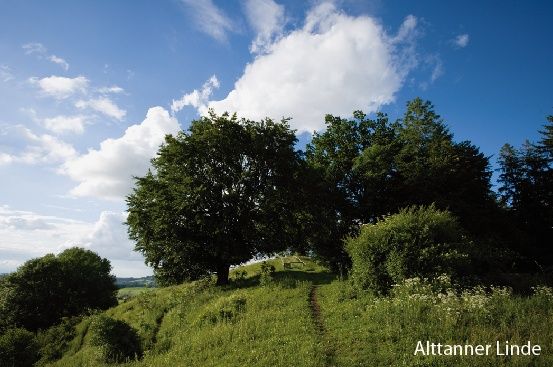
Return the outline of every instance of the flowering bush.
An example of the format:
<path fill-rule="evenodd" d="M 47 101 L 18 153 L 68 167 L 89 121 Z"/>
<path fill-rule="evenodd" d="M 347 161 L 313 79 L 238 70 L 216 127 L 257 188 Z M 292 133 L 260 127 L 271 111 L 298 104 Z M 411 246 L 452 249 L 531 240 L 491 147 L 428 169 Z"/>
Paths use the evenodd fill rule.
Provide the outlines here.
<path fill-rule="evenodd" d="M 454 216 L 450 212 L 438 210 L 433 205 L 428 207 L 413 207 L 402 210 L 398 213 L 384 218 L 373 225 L 364 225 L 358 237 L 347 239 L 346 248 L 352 260 L 351 277 L 357 289 L 368 289 L 378 294 L 387 294 L 393 283 L 399 283 L 408 278 L 421 277 L 434 277 L 443 273 L 453 275 L 461 274 L 469 262 L 469 256 L 466 250 L 472 245 L 465 237 L 461 228 Z"/>

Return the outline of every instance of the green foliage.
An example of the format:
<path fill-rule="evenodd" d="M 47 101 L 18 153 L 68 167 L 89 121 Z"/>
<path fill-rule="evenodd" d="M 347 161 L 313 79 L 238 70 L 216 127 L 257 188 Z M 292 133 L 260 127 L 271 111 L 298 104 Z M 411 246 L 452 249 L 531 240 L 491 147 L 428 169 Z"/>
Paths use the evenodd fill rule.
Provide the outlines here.
<path fill-rule="evenodd" d="M 20 326 L 33 331 L 40 329 L 45 329 L 61 321 L 62 317 L 79 315 L 90 309 L 106 309 L 116 304 L 114 277 L 109 274 L 111 266 L 109 261 L 88 250 L 77 248 L 71 248 L 64 251 L 57 256 L 50 254 L 43 257 L 30 260 L 25 263 L 15 272 L 4 278 L 0 284 L 0 327 Z"/>
<path fill-rule="evenodd" d="M 540 141 L 536 144 L 526 141 L 521 148 L 517 149 L 509 144 L 505 144 L 501 149 L 498 161 L 500 166 L 499 191 L 501 201 L 511 216 L 508 226 L 517 228 L 522 233 L 514 240 L 516 250 L 536 261 L 544 265 L 553 266 L 553 257 L 549 243 L 553 235 L 553 173 L 553 149 L 551 144 L 553 135 L 553 117 L 548 115 L 544 130 L 540 131 L 541 137 Z"/>
<path fill-rule="evenodd" d="M 101 360 L 108 363 L 119 363 L 141 358 L 142 352 L 140 341 L 137 331 L 124 322 L 101 314 L 94 317 L 90 325 L 89 330 L 91 345 L 99 347 Z"/>
<path fill-rule="evenodd" d="M 60 324 L 51 327 L 45 330 L 37 332 L 37 340 L 40 346 L 40 359 L 37 364 L 39 366 L 43 366 L 50 362 L 60 359 L 69 348 L 71 342 L 76 335 L 75 327 L 82 319 L 78 317 L 74 317 L 70 318 L 64 318 Z"/>
<path fill-rule="evenodd" d="M 277 124 L 269 119 L 258 122 L 250 121 L 225 114 L 218 116 L 213 113 L 192 122 L 188 133 L 181 132 L 175 137 L 169 135 L 153 161 L 155 172 L 137 179 L 134 191 L 127 199 L 129 214 L 127 221 L 130 237 L 137 242 L 136 249 L 144 254 L 148 263 L 153 266 L 157 279 L 163 284 L 174 284 L 189 279 L 197 279 L 211 273 L 216 273 L 219 285 L 228 283 L 229 266 L 241 263 L 252 258 L 254 254 L 270 252 L 283 249 L 292 242 L 289 233 L 294 220 L 289 214 L 295 202 L 295 179 L 299 164 L 299 155 L 294 149 L 296 138 L 285 120 Z"/>
<path fill-rule="evenodd" d="M 0 366 L 7 367 L 31 367 L 38 360 L 39 350 L 39 345 L 33 333 L 21 328 L 10 328 L 0 335 Z"/>
<path fill-rule="evenodd" d="M 319 225 L 311 227 L 311 236 L 318 240 L 311 242 L 314 250 L 335 265 L 334 269 L 339 270 L 338 264 L 347 265 L 341 244 L 344 237 L 356 234 L 360 223 L 374 223 L 383 215 L 396 212 L 401 208 L 413 205 L 429 205 L 433 203 L 439 208 L 451 210 L 459 219 L 461 225 L 476 237 L 487 237 L 498 228 L 491 221 L 496 206 L 490 183 L 491 173 L 488 159 L 470 141 L 455 142 L 442 119 L 435 111 L 431 103 L 417 98 L 407 103 L 405 115 L 395 122 L 390 122 L 385 114 L 377 114 L 376 119 L 370 119 L 360 111 L 355 111 L 351 120 L 333 116 L 326 116 L 326 130 L 321 133 L 316 133 L 307 148 L 306 161 L 320 183 L 312 184 L 314 197 L 307 202 L 311 218 L 317 218 Z"/>
<path fill-rule="evenodd" d="M 397 214 L 385 217 L 374 224 L 364 225 L 361 229 L 359 236 L 350 238 L 346 241 L 346 248 L 352 259 L 353 264 L 351 272 L 351 278 L 358 289 L 369 289 L 377 293 L 387 293 L 392 284 L 400 282 L 407 278 L 418 276 L 427 277 L 444 273 L 458 276 L 467 265 L 468 259 L 467 249 L 469 245 L 463 234 L 462 230 L 454 216 L 450 212 L 438 210 L 434 205 L 427 207 L 412 207 L 403 209 Z"/>
<path fill-rule="evenodd" d="M 260 284 L 262 285 L 266 285 L 270 284 L 273 280 L 274 273 L 275 271 L 275 267 L 271 264 L 270 264 L 265 261 L 264 260 L 261 264 L 260 271 Z"/>

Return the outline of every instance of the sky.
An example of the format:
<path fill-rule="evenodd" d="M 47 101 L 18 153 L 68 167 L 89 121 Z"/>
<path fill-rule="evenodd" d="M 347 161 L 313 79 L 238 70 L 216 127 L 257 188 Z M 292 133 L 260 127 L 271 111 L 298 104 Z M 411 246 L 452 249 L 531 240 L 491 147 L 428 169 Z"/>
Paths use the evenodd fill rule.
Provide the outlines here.
<path fill-rule="evenodd" d="M 371 114 L 381 110 L 394 119 L 401 117 L 407 101 L 419 97 L 432 102 L 458 141 L 469 140 L 485 152 L 495 169 L 498 151 L 505 142 L 519 147 L 525 139 L 536 140 L 547 115 L 553 115 L 553 48 L 553 3 L 548 1 L 388 1 L 158 0 L 80 1 L 0 0 L 0 273 L 13 271 L 26 260 L 75 246 L 88 248 L 109 259 L 117 276 L 145 276 L 153 273 L 127 236 L 125 196 L 132 192 L 133 176 L 143 176 L 165 135 L 177 133 L 211 108 L 219 113 L 229 111 L 250 119 L 291 117 L 301 148 L 310 140 L 314 131 L 323 131 L 325 113 L 349 117 L 355 109 Z"/>

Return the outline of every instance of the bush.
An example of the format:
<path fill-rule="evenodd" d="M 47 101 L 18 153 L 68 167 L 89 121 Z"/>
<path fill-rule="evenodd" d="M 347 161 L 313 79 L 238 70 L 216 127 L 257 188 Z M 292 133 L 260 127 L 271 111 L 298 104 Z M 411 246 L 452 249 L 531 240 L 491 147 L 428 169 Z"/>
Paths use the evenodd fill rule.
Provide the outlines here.
<path fill-rule="evenodd" d="M 5 333 L 0 336 L 0 366 L 7 367 L 23 367 L 32 366 L 38 359 L 39 346 L 33 333 L 21 328 L 13 328 L 5 330 Z"/>
<path fill-rule="evenodd" d="M 138 359 L 142 357 L 142 350 L 139 337 L 136 330 L 123 321 L 114 319 L 105 315 L 96 315 L 90 324 L 89 331 L 91 344 L 100 348 L 100 356 L 103 361 L 109 363 L 116 363 L 125 362 L 134 359 Z"/>
<path fill-rule="evenodd" d="M 469 262 L 469 256 L 467 250 L 470 245 L 455 217 L 447 211 L 440 211 L 432 205 L 428 207 L 413 207 L 402 209 L 399 213 L 385 217 L 373 225 L 366 225 L 362 226 L 359 236 L 346 240 L 346 249 L 352 260 L 351 277 L 357 289 L 369 289 L 378 294 L 386 294 L 394 283 L 400 283 L 407 278 L 418 277 L 424 278 L 447 274 L 454 277 L 464 273 Z"/>
<path fill-rule="evenodd" d="M 77 316 L 86 312 L 90 309 L 106 309 L 117 304 L 116 296 L 115 278 L 110 274 L 111 266 L 109 261 L 100 257 L 94 252 L 80 248 L 69 248 L 58 255 L 48 254 L 42 257 L 28 260 L 15 272 L 0 280 L 0 329 L 15 327 L 23 327 L 28 330 L 35 331 L 48 328 L 60 322 L 63 317 Z"/>
<path fill-rule="evenodd" d="M 275 272 L 275 267 L 265 261 L 263 261 L 261 265 L 260 284 L 263 285 L 267 285 L 271 283 L 272 283 L 274 274 Z"/>
<path fill-rule="evenodd" d="M 41 366 L 61 358 L 65 351 L 69 350 L 69 345 L 76 335 L 76 325 L 80 322 L 81 318 L 77 317 L 70 318 L 64 318 L 61 323 L 43 331 L 38 331 L 37 340 L 40 346 L 40 359 L 37 365 Z"/>

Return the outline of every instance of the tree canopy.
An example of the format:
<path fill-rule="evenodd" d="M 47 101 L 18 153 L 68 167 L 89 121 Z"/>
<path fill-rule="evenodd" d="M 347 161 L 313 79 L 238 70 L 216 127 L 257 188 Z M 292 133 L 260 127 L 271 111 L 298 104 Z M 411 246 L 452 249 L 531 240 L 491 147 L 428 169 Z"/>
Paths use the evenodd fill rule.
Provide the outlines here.
<path fill-rule="evenodd" d="M 518 149 L 509 144 L 505 144 L 502 148 L 499 155 L 500 175 L 498 180 L 500 184 L 499 191 L 501 202 L 512 217 L 512 224 L 520 231 L 517 246 L 517 250 L 545 265 L 553 265 L 553 256 L 550 243 L 553 235 L 553 117 L 548 115 L 544 130 L 540 131 L 541 139 L 536 143 L 527 141 Z"/>
<path fill-rule="evenodd" d="M 229 267 L 251 259 L 254 255 L 283 249 L 291 245 L 292 239 L 288 236 L 294 223 L 293 213 L 296 180 L 299 167 L 299 156 L 293 147 L 297 139 L 285 120 L 278 122 L 266 119 L 259 122 L 242 119 L 226 114 L 219 116 L 212 112 L 208 115 L 192 122 L 188 132 L 182 132 L 175 136 L 167 136 L 165 142 L 152 162 L 153 170 L 143 177 L 136 178 L 134 191 L 127 199 L 129 215 L 127 221 L 130 237 L 136 241 L 136 249 L 144 254 L 147 263 L 153 267 L 157 278 L 162 284 L 175 283 L 197 278 L 210 273 L 216 273 L 218 284 L 227 284 Z"/>
<path fill-rule="evenodd" d="M 91 251 L 75 247 L 64 251 L 57 256 L 50 254 L 27 261 L 15 272 L 2 279 L 0 283 L 0 329 L 11 327 L 22 327 L 33 331 L 46 328 L 55 324 L 60 321 L 62 317 L 79 315 L 88 309 L 106 309 L 117 304 L 115 294 L 116 290 L 115 279 L 110 273 L 111 269 L 110 262 Z"/>
<path fill-rule="evenodd" d="M 306 161 L 319 175 L 326 187 L 328 211 L 317 209 L 318 213 L 333 213 L 335 229 L 327 244 L 321 243 L 323 252 L 333 261 L 343 261 L 345 254 L 340 242 L 344 236 L 355 233 L 361 223 L 375 223 L 381 216 L 397 212 L 402 208 L 414 205 L 429 205 L 433 203 L 440 209 L 448 209 L 458 216 L 462 225 L 474 234 L 486 233 L 487 214 L 496 206 L 490 183 L 491 172 L 488 159 L 469 141 L 456 142 L 431 103 L 418 98 L 407 103 L 406 111 L 402 118 L 391 123 L 386 115 L 379 112 L 373 121 L 360 111 L 355 111 L 351 120 L 328 115 L 326 119 L 326 130 L 321 133 L 316 133 L 307 148 Z"/>

